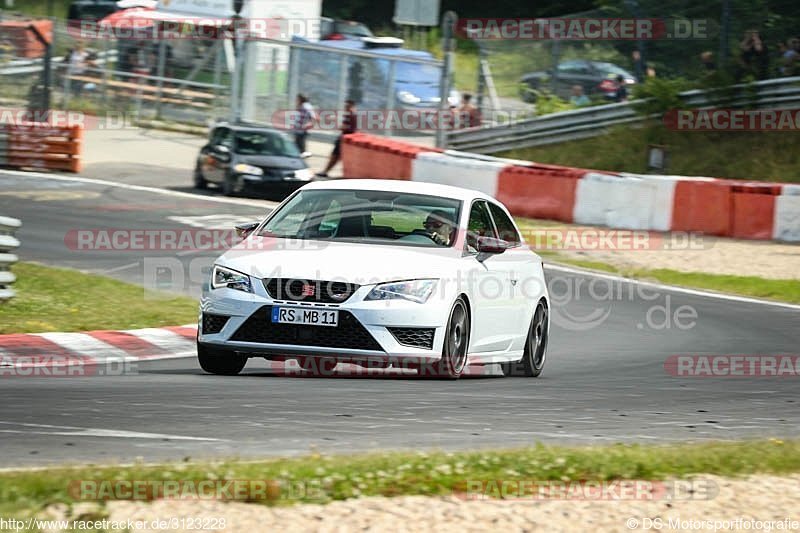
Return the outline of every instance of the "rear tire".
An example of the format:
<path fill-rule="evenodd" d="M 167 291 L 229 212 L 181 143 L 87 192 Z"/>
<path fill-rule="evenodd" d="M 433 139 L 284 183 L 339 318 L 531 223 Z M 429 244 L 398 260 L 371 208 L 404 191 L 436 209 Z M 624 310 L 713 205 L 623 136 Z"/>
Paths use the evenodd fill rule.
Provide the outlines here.
<path fill-rule="evenodd" d="M 537 305 L 529 327 L 523 357 L 519 362 L 502 363 L 501 367 L 505 376 L 526 377 L 537 377 L 542 373 L 546 357 L 546 352 L 548 337 L 549 313 L 545 300 L 541 300 Z"/>
<path fill-rule="evenodd" d="M 228 350 L 213 348 L 197 343 L 198 362 L 201 368 L 208 373 L 218 375 L 225 375 L 230 376 L 239 374 L 246 364 L 247 357 Z"/>

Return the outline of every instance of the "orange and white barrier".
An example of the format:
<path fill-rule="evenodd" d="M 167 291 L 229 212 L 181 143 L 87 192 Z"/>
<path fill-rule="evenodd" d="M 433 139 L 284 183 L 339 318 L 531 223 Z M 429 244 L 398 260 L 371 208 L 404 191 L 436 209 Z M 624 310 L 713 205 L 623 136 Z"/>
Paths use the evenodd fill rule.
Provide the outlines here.
<path fill-rule="evenodd" d="M 800 185 L 784 185 L 782 191 L 781 195 L 775 198 L 775 211 L 773 233 L 772 238 L 778 240 L 791 241 L 796 242 L 800 241 Z"/>
<path fill-rule="evenodd" d="M 351 178 L 375 178 L 413 180 L 453 185 L 475 189 L 495 197 L 504 203 L 514 215 L 612 227 L 622 229 L 695 232 L 738 238 L 800 242 L 800 185 L 756 182 L 699 177 L 644 175 L 608 172 L 490 157 L 453 151 L 447 152 L 365 134 L 354 134 L 346 137 L 342 144 L 345 176 Z"/>
<path fill-rule="evenodd" d="M 79 172 L 81 167 L 80 162 L 82 128 L 76 125 L 63 127 L 46 124 L 34 123 L 27 124 L 0 124 L 0 165 L 23 168 L 27 167 L 31 168 L 72 172 Z"/>

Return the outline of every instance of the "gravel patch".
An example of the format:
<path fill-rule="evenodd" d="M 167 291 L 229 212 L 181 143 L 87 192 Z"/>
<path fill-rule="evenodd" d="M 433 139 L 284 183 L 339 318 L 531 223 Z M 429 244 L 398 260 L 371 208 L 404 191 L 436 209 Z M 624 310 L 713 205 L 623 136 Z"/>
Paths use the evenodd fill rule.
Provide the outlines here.
<path fill-rule="evenodd" d="M 697 248 L 681 249 L 629 250 L 553 250 L 566 257 L 608 263 L 622 269 L 670 269 L 675 271 L 744 276 L 755 276 L 767 279 L 800 279 L 800 244 L 792 244 L 768 241 L 757 241 L 739 240 L 709 236 L 703 236 L 694 243 Z M 590 228 L 578 226 L 568 226 L 570 230 L 588 229 L 610 231 L 606 228 Z"/>
<path fill-rule="evenodd" d="M 682 499 L 652 501 L 496 500 L 466 500 L 455 497 L 432 497 L 412 496 L 388 498 L 372 497 L 335 502 L 324 505 L 310 504 L 276 507 L 234 502 L 202 501 L 109 502 L 106 507 L 110 520 L 141 520 L 149 523 L 157 519 L 226 519 L 223 531 L 247 533 L 260 531 L 319 532 L 380 531 L 450 533 L 496 531 L 520 532 L 527 531 L 568 532 L 575 531 L 645 531 L 646 519 L 662 519 L 662 530 L 681 531 L 714 531 L 712 522 L 703 527 L 696 521 L 728 521 L 726 531 L 758 531 L 757 525 L 748 521 L 795 521 L 795 531 L 800 520 L 797 504 L 800 499 L 800 475 L 784 476 L 756 476 L 734 479 L 702 475 L 693 479 L 716 484 L 720 492 L 712 499 Z M 198 531 L 195 527 L 168 531 Z M 788 530 L 774 523 L 771 530 Z"/>

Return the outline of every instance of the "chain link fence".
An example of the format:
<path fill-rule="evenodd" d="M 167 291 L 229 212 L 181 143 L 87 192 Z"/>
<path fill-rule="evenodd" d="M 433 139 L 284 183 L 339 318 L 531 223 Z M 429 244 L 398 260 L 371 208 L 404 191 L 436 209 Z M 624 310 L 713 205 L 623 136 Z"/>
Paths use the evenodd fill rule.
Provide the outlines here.
<path fill-rule="evenodd" d="M 34 39 L 31 27 L 37 27 L 51 43 L 50 108 L 129 117 L 134 120 L 157 119 L 206 125 L 209 118 L 228 114 L 232 62 L 230 50 L 226 53 L 224 41 L 215 39 L 159 40 L 142 35 L 131 38 L 118 37 L 112 32 L 99 32 L 72 21 L 42 18 L 33 20 L 0 12 L 0 105 L 9 108 L 41 109 L 46 85 L 46 47 Z"/>
<path fill-rule="evenodd" d="M 492 80 L 483 87 L 482 109 L 487 120 L 499 110 L 520 109 L 513 101 L 536 105 L 527 113 L 518 113 L 514 118 L 518 119 L 591 105 L 605 104 L 620 100 L 618 89 L 621 76 L 629 98 L 637 85 L 650 78 L 686 80 L 686 88 L 706 88 L 712 83 L 722 84 L 791 76 L 800 71 L 800 41 L 793 40 L 800 32 L 782 19 L 766 18 L 756 7 L 716 0 L 710 5 L 670 1 L 630 0 L 594 10 L 540 19 L 461 19 L 461 53 L 472 60 L 461 60 L 462 72 L 455 73 L 462 86 L 480 91 L 479 72 L 483 59 L 485 72 Z"/>

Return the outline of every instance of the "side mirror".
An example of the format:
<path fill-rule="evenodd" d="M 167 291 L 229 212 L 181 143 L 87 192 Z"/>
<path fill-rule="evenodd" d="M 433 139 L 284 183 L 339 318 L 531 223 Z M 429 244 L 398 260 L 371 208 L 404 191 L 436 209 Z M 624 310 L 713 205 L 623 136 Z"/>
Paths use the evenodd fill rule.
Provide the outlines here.
<path fill-rule="evenodd" d="M 235 227 L 236 233 L 238 237 L 244 239 L 258 227 L 259 223 L 255 222 L 256 223 L 247 223 L 237 224 Z"/>
<path fill-rule="evenodd" d="M 492 255 L 500 254 L 506 251 L 509 247 L 509 243 L 503 240 L 485 236 L 483 237 L 478 237 L 477 246 L 478 255 L 477 259 L 482 262 Z"/>
<path fill-rule="evenodd" d="M 211 149 L 217 157 L 222 161 L 230 161 L 230 150 L 227 146 L 221 145 L 216 145 Z"/>

